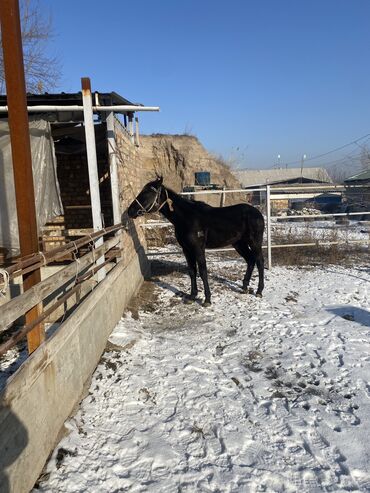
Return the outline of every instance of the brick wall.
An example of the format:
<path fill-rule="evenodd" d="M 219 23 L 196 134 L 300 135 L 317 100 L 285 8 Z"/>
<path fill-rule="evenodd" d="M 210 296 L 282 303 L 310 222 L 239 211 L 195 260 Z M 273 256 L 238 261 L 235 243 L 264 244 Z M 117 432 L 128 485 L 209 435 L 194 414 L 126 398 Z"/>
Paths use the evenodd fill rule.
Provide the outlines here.
<path fill-rule="evenodd" d="M 85 149 L 78 153 L 68 154 L 58 152 L 58 145 L 56 145 L 57 172 L 63 206 L 64 214 L 54 219 L 43 228 L 43 245 L 45 250 L 49 250 L 85 234 L 82 230 L 92 231 L 92 216 L 90 198 L 87 158 Z M 99 186 L 102 209 L 105 227 L 112 225 L 113 218 L 108 156 L 107 151 L 107 146 L 104 141 L 97 146 L 98 172 L 100 185 Z M 105 125 L 97 125 L 96 134 L 106 134 Z M 80 132 L 83 134 L 83 127 Z"/>
<path fill-rule="evenodd" d="M 86 152 L 84 148 L 80 154 L 64 154 L 56 152 L 58 177 L 64 210 L 64 215 L 56 218 L 45 226 L 43 232 L 43 242 L 45 250 L 49 250 L 92 231 L 92 220 Z M 122 219 L 127 225 L 127 229 L 122 236 L 124 261 L 128 261 L 136 251 L 145 245 L 145 238 L 140 224 L 141 220 L 129 221 L 125 212 L 127 208 L 146 182 L 153 178 L 154 171 L 151 163 L 145 162 L 142 158 L 141 148 L 134 143 L 126 128 L 116 119 L 115 124 L 115 131 L 117 150 L 117 162 Z M 113 224 L 111 189 L 109 170 L 109 163 L 106 142 L 100 140 L 97 150 L 100 194 L 105 223 L 105 227 Z"/>
<path fill-rule="evenodd" d="M 117 160 L 118 176 L 120 192 L 120 205 L 124 223 L 127 224 L 127 230 L 123 237 L 123 256 L 126 261 L 132 256 L 133 252 L 142 246 L 146 245 L 144 233 L 140 225 L 144 221 L 143 219 L 129 220 L 125 212 L 133 200 L 146 183 L 153 178 L 154 170 L 151 164 L 144 161 L 140 147 L 135 144 L 125 128 L 117 119 L 115 122 L 115 131 L 117 150 Z"/>

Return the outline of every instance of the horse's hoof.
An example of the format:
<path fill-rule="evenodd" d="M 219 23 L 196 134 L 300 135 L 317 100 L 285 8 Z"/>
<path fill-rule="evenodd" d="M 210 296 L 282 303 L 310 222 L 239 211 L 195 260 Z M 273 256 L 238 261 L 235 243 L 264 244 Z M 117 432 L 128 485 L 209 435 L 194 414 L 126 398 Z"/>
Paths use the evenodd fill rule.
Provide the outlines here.
<path fill-rule="evenodd" d="M 185 296 L 183 302 L 184 300 L 184 304 L 190 304 L 194 302 L 195 300 L 196 299 L 188 296 Z"/>
<path fill-rule="evenodd" d="M 202 305 L 204 307 L 209 307 L 211 306 L 211 302 L 209 301 L 204 301 Z"/>
<path fill-rule="evenodd" d="M 256 293 L 256 297 L 261 298 L 262 298 L 262 293 Z"/>
<path fill-rule="evenodd" d="M 254 289 L 250 287 L 245 287 L 247 288 L 243 288 L 243 292 L 247 294 L 254 294 Z"/>

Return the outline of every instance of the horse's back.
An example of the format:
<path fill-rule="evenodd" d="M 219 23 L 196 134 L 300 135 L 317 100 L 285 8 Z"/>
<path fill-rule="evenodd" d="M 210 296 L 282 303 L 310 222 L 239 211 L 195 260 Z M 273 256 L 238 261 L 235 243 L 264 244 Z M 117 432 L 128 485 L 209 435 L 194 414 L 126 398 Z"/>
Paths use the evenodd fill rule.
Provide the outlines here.
<path fill-rule="evenodd" d="M 262 244 L 263 233 L 264 229 L 264 220 L 260 211 L 254 207 L 248 204 L 237 204 L 232 206 L 222 207 L 211 207 L 204 210 L 204 215 L 201 222 L 205 231 L 207 231 L 207 239 L 206 243 L 208 248 L 216 248 L 233 244 L 239 241 L 243 240 L 252 245 L 257 247 Z"/>

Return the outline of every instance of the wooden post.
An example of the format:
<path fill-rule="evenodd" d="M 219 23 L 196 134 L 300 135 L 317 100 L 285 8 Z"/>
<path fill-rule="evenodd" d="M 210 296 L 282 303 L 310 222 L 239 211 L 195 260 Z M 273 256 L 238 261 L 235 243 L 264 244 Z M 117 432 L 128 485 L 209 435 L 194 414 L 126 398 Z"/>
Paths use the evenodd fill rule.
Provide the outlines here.
<path fill-rule="evenodd" d="M 116 144 L 114 128 L 114 112 L 109 112 L 106 119 L 107 131 L 108 149 L 110 168 L 111 190 L 112 196 L 113 218 L 113 223 L 118 225 L 121 221 L 121 215 L 119 193 L 119 188 L 118 175 L 116 153 Z"/>
<path fill-rule="evenodd" d="M 135 117 L 135 141 L 136 146 L 140 146 L 139 129 L 139 118 L 137 117 Z"/>
<path fill-rule="evenodd" d="M 86 144 L 89 177 L 90 195 L 92 211 L 93 227 L 94 231 L 98 231 L 102 229 L 102 219 L 98 171 L 94 125 L 92 103 L 91 86 L 89 78 L 81 78 L 84 113 L 84 121 Z M 105 269 L 100 269 L 97 274 L 98 282 L 105 278 Z M 94 242 L 97 249 L 104 241 L 102 237 Z M 97 265 L 104 262 L 104 255 L 97 260 Z"/>
<path fill-rule="evenodd" d="M 129 113 L 128 116 L 128 128 L 131 142 L 134 143 L 134 139 L 133 124 L 133 113 Z"/>
<path fill-rule="evenodd" d="M 20 247 L 22 257 L 39 251 L 32 164 L 26 94 L 19 7 L 18 0 L 0 0 L 0 14 L 2 37 L 2 43 L 7 94 L 7 99 L 14 179 Z M 39 323 L 28 335 L 28 350 L 31 354 L 43 341 L 45 337 L 43 325 Z M 23 276 L 23 288 L 25 292 L 41 280 L 40 268 Z M 26 313 L 26 325 L 31 323 L 41 314 L 41 306 L 37 305 Z"/>

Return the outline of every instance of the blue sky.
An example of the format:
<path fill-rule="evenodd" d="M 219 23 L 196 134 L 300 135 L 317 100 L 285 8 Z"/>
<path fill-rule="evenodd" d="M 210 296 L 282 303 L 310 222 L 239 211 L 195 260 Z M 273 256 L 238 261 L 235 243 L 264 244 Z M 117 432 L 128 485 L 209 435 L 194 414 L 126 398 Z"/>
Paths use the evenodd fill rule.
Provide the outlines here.
<path fill-rule="evenodd" d="M 115 91 L 132 101 L 161 107 L 161 113 L 141 114 L 141 132 L 194 133 L 207 149 L 237 163 L 241 167 L 271 167 L 277 163 L 277 154 L 281 155 L 281 164 L 299 162 L 304 153 L 310 158 L 352 141 L 370 132 L 370 66 L 368 53 L 370 45 L 370 0 L 219 0 L 153 1 L 42 0 L 42 4 L 51 11 L 56 36 L 50 49 L 60 57 L 62 68 L 61 91 L 79 91 L 81 76 L 90 76 L 93 90 Z M 360 152 L 356 144 L 317 160 L 306 161 L 311 165 L 322 165 Z"/>

